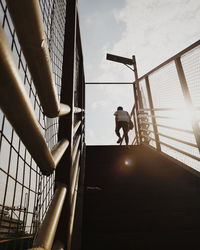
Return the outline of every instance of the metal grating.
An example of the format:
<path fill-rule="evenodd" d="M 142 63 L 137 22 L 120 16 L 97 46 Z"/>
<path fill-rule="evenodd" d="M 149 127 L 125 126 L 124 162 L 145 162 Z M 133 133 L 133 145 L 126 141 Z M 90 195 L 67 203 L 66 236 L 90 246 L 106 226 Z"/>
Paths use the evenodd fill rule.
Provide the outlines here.
<path fill-rule="evenodd" d="M 143 103 L 143 107 L 140 107 L 140 116 L 146 112 L 148 119 L 146 123 L 149 135 L 146 137 L 149 139 L 148 144 L 156 148 L 156 140 L 155 131 L 153 131 L 153 123 L 157 130 L 157 143 L 161 146 L 161 151 L 169 155 L 183 163 L 199 171 L 200 171 L 200 161 L 198 143 L 198 131 L 200 123 L 199 115 L 200 113 L 200 89 L 199 84 L 200 77 L 199 73 L 200 67 L 200 49 L 199 41 L 192 45 L 151 71 L 151 72 L 140 78 L 139 83 Z M 148 102 L 148 91 L 145 85 L 144 80 L 147 76 L 149 80 L 150 90 L 153 103 L 153 111 Z M 183 71 L 181 74 L 182 79 L 186 78 L 186 82 L 181 84 L 181 80 L 179 78 L 178 69 L 180 73 L 182 65 Z M 140 126 L 141 132 L 144 125 L 141 122 Z M 194 124 L 197 124 L 195 132 L 194 130 Z M 191 97 L 191 104 L 187 103 Z M 180 65 L 177 63 L 180 57 Z M 154 123 L 152 117 L 156 118 Z M 189 93 L 186 91 L 188 87 Z M 153 112 L 153 115 L 149 112 Z"/>
<path fill-rule="evenodd" d="M 39 225 L 44 217 L 51 201 L 54 190 L 54 174 L 49 177 L 42 176 L 38 168 L 30 155 L 2 112 L 0 111 L 0 191 L 0 240 L 11 239 L 16 237 L 29 236 L 35 234 Z M 0 0 L 0 24 L 3 28 L 12 51 L 21 76 L 35 112 L 43 134 L 50 149 L 58 142 L 57 133 L 58 135 L 58 118 L 51 119 L 44 116 L 41 106 L 19 43 L 7 8 L 4 0 Z M 65 19 L 66 1 L 62 0 L 49 0 L 47 1 L 41 0 L 40 4 L 43 17 L 44 25 L 50 53 L 53 72 L 58 91 L 60 97 L 63 55 L 65 24 Z"/>

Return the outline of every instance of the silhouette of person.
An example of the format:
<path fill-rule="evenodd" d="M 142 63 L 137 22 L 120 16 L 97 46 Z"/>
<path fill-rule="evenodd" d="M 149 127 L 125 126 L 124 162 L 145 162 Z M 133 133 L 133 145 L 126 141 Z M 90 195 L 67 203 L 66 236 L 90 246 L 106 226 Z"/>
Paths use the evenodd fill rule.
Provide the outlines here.
<path fill-rule="evenodd" d="M 128 134 L 129 128 L 129 123 L 131 119 L 131 118 L 128 112 L 123 110 L 123 107 L 120 106 L 116 109 L 118 110 L 114 113 L 116 124 L 115 132 L 116 134 L 119 138 L 117 141 L 117 143 L 121 143 L 123 139 L 122 138 L 120 134 L 120 130 L 122 127 L 124 135 L 126 144 L 127 146 L 129 142 Z"/>

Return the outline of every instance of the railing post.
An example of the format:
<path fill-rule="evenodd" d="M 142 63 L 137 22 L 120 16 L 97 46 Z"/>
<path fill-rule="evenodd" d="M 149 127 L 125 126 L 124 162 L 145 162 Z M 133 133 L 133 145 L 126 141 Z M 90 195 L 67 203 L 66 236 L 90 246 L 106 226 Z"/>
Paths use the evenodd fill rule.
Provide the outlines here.
<path fill-rule="evenodd" d="M 134 121 L 135 129 L 136 137 L 137 145 L 141 144 L 140 143 L 141 136 L 140 131 L 139 116 L 138 118 L 139 113 L 138 106 L 137 97 L 136 88 L 135 84 L 133 84 L 133 88 L 135 103 L 135 112 L 133 115 L 134 117 Z M 135 115 L 136 113 L 136 118 L 135 120 Z M 139 138 L 138 136 L 139 133 Z"/>
<path fill-rule="evenodd" d="M 141 93 L 139 85 L 139 81 L 137 69 L 136 59 L 135 56 L 132 56 L 134 69 L 134 73 L 135 79 L 136 89 L 137 97 L 139 105 L 139 109 L 143 109 L 143 105 Z"/>
<path fill-rule="evenodd" d="M 194 110 L 194 109 L 191 96 L 189 90 L 186 79 L 185 75 L 181 61 L 180 57 L 179 57 L 175 59 L 175 63 L 178 75 L 182 90 L 183 94 L 186 104 L 189 108 L 189 109 L 192 113 L 192 127 L 193 131 L 196 141 L 199 150 L 200 152 L 200 130 L 197 122 L 193 114 Z"/>
<path fill-rule="evenodd" d="M 66 249 L 69 249 L 68 245 L 71 240 L 71 236 L 69 233 L 71 218 L 72 209 L 71 204 L 71 189 L 70 185 L 71 181 L 70 179 L 72 170 L 72 159 L 74 139 L 73 137 L 74 116 L 74 102 L 75 84 L 76 76 L 75 78 L 76 69 L 75 71 L 76 60 L 77 22 L 77 0 L 71 0 L 67 1 L 66 12 L 66 20 L 65 31 L 64 44 L 63 67 L 62 83 L 61 92 L 61 102 L 66 104 L 71 107 L 71 112 L 68 116 L 60 117 L 59 122 L 59 138 L 67 138 L 69 141 L 69 146 L 64 156 L 61 160 L 56 171 L 56 177 L 55 175 L 56 182 L 60 182 L 66 184 L 68 190 L 68 194 L 65 200 L 63 208 L 56 235 L 56 240 L 61 241 L 64 245 Z"/>
<path fill-rule="evenodd" d="M 150 109 L 150 111 L 152 119 L 153 128 L 156 141 L 156 147 L 158 151 L 161 151 L 161 149 L 160 145 L 158 132 L 157 125 L 155 117 L 155 115 L 153 103 L 151 91 L 149 81 L 149 79 L 147 75 L 145 78 L 146 87 L 148 98 Z"/>
<path fill-rule="evenodd" d="M 134 92 L 135 103 L 137 118 L 139 134 L 139 141 L 141 144 L 142 140 L 141 131 L 139 119 L 139 109 L 143 109 L 143 104 L 140 90 L 139 85 L 139 81 L 137 69 L 136 59 L 134 55 L 132 56 L 134 72 L 135 80 L 135 84 L 133 84 Z M 138 143 L 138 138 L 137 141 Z"/>

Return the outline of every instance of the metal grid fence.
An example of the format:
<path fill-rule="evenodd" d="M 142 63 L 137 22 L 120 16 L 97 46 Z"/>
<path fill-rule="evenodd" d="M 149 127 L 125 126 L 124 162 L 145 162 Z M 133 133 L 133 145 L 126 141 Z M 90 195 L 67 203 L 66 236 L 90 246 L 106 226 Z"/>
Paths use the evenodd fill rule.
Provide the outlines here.
<path fill-rule="evenodd" d="M 139 127 L 141 135 L 141 142 L 150 145 L 160 151 L 165 153 L 186 165 L 200 172 L 200 160 L 199 153 L 200 149 L 199 145 L 200 123 L 200 88 L 199 84 L 200 78 L 200 42 L 198 41 L 184 50 L 160 65 L 143 76 L 139 78 L 138 83 L 140 90 L 143 108 L 140 106 L 137 116 L 139 121 Z"/>
<path fill-rule="evenodd" d="M 46 213 L 52 198 L 54 191 L 54 174 L 48 177 L 42 175 L 38 167 L 8 121 L 0 110 L 0 202 L 0 240 L 11 239 L 17 237 L 31 236 L 35 233 L 39 225 Z M 48 118 L 44 115 L 29 71 L 18 40 L 15 31 L 5 0 L 0 0 L 0 25 L 2 26 L 18 67 L 19 72 L 34 109 L 43 134 L 50 149 L 58 142 L 57 134 L 58 132 L 58 118 Z M 49 0 L 47 1 L 41 0 L 40 5 L 42 13 L 46 36 L 48 43 L 52 66 L 54 75 L 54 79 L 57 86 L 58 94 L 60 96 L 63 55 L 65 19 L 66 1 L 62 0 Z"/>

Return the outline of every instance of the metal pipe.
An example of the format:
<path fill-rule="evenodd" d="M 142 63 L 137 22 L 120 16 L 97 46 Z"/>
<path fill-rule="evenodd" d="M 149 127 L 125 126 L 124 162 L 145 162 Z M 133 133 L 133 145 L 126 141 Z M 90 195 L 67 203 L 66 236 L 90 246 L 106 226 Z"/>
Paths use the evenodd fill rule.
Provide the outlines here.
<path fill-rule="evenodd" d="M 153 110 L 154 107 L 153 102 L 151 91 L 150 84 L 149 85 L 149 80 L 148 75 L 145 79 L 147 93 L 149 104 L 150 110 L 151 108 L 150 112 L 152 117 L 151 117 L 154 133 L 154 134 L 156 141 L 156 147 L 158 151 L 161 151 L 161 149 L 159 141 L 159 137 L 158 133 L 157 122 L 155 118 L 155 112 Z"/>
<path fill-rule="evenodd" d="M 42 106 L 45 114 L 49 117 L 55 117 L 69 113 L 70 109 L 68 105 L 62 104 L 60 105 L 58 98 L 56 86 L 54 81 L 49 52 L 46 40 L 46 37 L 43 25 L 43 20 L 40 8 L 39 1 L 33 0 L 20 0 L 16 1 L 10 0 L 6 0 L 10 14 L 12 18 L 18 38 L 20 43 L 32 77 L 40 100 Z"/>
<path fill-rule="evenodd" d="M 73 135 L 75 135 L 80 126 L 81 122 L 80 120 L 79 122 L 77 122 L 73 130 Z"/>
<path fill-rule="evenodd" d="M 169 126 L 158 124 L 157 125 L 157 126 L 169 129 L 178 131 L 187 133 L 192 134 L 193 134 L 193 131 L 188 130 L 184 129 L 177 128 Z M 144 122 L 143 120 L 142 124 L 148 124 L 153 125 L 152 122 Z"/>
<path fill-rule="evenodd" d="M 71 183 L 71 196 L 72 198 L 75 188 L 76 180 L 79 167 L 80 153 L 80 149 L 77 154 L 76 160 L 75 161 L 73 170 L 72 174 Z"/>
<path fill-rule="evenodd" d="M 173 150 L 188 156 L 189 157 L 194 159 L 198 161 L 200 161 L 200 158 L 196 156 L 186 152 L 170 145 L 161 141 L 160 140 L 160 144 L 161 144 L 169 148 L 173 149 Z M 155 139 L 149 136 L 143 135 L 145 137 L 151 140 L 156 141 Z M 142 144 L 146 145 L 145 143 Z"/>
<path fill-rule="evenodd" d="M 198 40 L 198 41 L 189 46 L 174 56 L 170 58 L 153 69 L 151 70 L 150 71 L 139 78 L 139 81 L 143 80 L 146 76 L 148 76 L 153 73 L 155 72 L 164 66 L 172 62 L 177 58 L 178 58 L 186 53 L 191 50 L 195 48 L 196 47 L 200 46 L 200 40 Z"/>
<path fill-rule="evenodd" d="M 134 83 L 132 82 L 85 82 L 86 85 L 105 85 L 103 84 L 108 85 L 113 85 L 111 84 L 118 85 L 128 85 L 126 84 L 131 85 Z"/>
<path fill-rule="evenodd" d="M 64 245 L 61 241 L 57 240 L 56 240 L 53 246 L 52 250 L 64 250 Z"/>
<path fill-rule="evenodd" d="M 180 57 L 179 57 L 175 59 L 175 63 L 179 79 L 181 87 L 185 102 L 191 113 L 191 119 L 192 127 L 194 135 L 199 151 L 200 153 L 200 131 L 198 122 L 196 118 L 195 118 L 193 105 L 192 98 L 190 94 L 190 91 L 187 82 L 186 78 L 181 61 Z"/>
<path fill-rule="evenodd" d="M 73 230 L 74 222 L 75 213 L 76 205 L 77 193 L 78 185 L 79 177 L 80 169 L 78 169 L 77 177 L 76 180 L 75 191 L 72 199 L 71 212 L 69 220 L 69 236 L 67 244 L 67 249 L 71 249 L 71 243 Z"/>
<path fill-rule="evenodd" d="M 69 144 L 69 141 L 66 139 L 64 139 L 62 140 L 55 145 L 51 152 L 55 163 L 55 165 L 56 167 L 62 157 L 67 148 Z"/>
<path fill-rule="evenodd" d="M 82 109 L 78 107 L 74 107 L 74 113 L 78 113 L 82 112 Z"/>
<path fill-rule="evenodd" d="M 158 133 L 158 135 L 162 136 L 175 141 L 178 142 L 188 145 L 192 147 L 194 147 L 198 148 L 199 147 L 195 144 L 188 142 L 187 141 L 178 139 L 161 133 Z M 141 129 L 141 131 L 149 132 L 154 134 L 154 131 L 147 129 Z"/>
<path fill-rule="evenodd" d="M 0 93 L 0 105 L 2 110 L 13 127 L 41 170 L 43 174 L 49 175 L 54 170 L 55 166 L 54 160 L 50 151 L 41 132 L 40 128 L 33 109 L 23 84 L 20 78 L 19 72 L 14 61 L 12 54 L 7 42 L 2 28 L 0 26 L 0 64 L 1 72 Z"/>
<path fill-rule="evenodd" d="M 72 165 L 74 162 L 75 158 L 77 154 L 79 143 L 80 143 L 81 135 L 79 135 L 76 141 L 73 149 L 72 158 Z"/>
<path fill-rule="evenodd" d="M 61 116 L 63 116 L 70 113 L 71 112 L 71 108 L 67 105 L 62 103 L 60 103 L 60 110 L 58 114 L 59 118 Z"/>
<path fill-rule="evenodd" d="M 66 185 L 60 184 L 56 190 L 55 194 L 52 201 L 48 211 L 35 239 L 33 243 L 33 249 L 36 248 L 42 248 L 46 250 L 50 250 L 52 247 L 59 220 L 67 191 Z"/>

